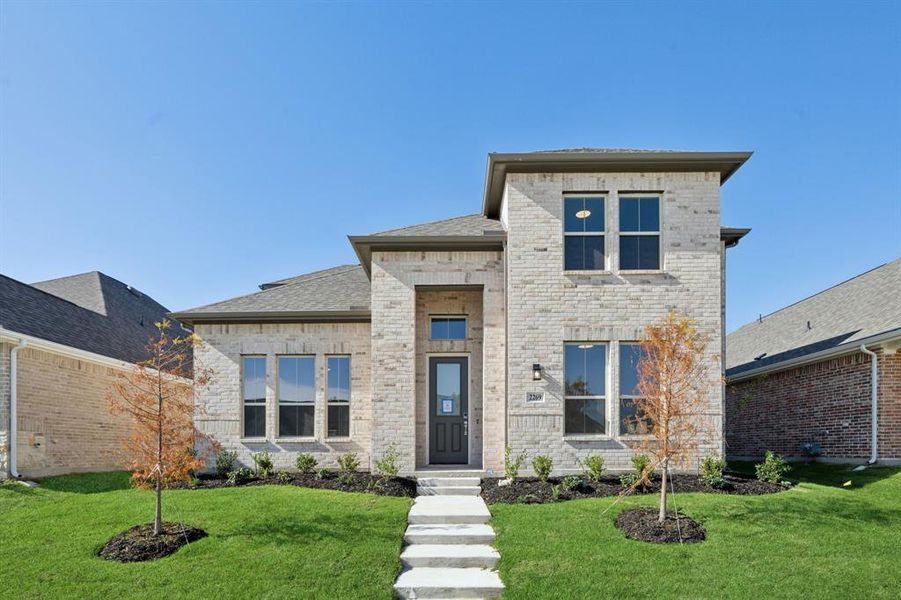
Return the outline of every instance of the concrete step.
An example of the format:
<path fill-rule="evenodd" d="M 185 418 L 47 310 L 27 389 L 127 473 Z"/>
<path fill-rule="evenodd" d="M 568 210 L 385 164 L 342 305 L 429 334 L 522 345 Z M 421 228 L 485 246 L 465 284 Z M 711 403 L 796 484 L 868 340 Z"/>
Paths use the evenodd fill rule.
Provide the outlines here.
<path fill-rule="evenodd" d="M 478 469 L 459 470 L 451 469 L 427 468 L 414 471 L 414 475 L 417 479 L 426 478 L 481 478 L 486 476 L 486 471 Z"/>
<path fill-rule="evenodd" d="M 477 544 L 491 544 L 495 539 L 495 532 L 489 524 L 414 524 L 408 526 L 404 536 L 404 541 L 411 545 L 416 544 L 464 544 L 468 545 Z"/>
<path fill-rule="evenodd" d="M 474 544 L 414 544 L 405 547 L 401 555 L 402 565 L 407 568 L 421 567 L 442 568 L 494 568 L 500 557 L 498 551 L 488 545 Z"/>
<path fill-rule="evenodd" d="M 499 597 L 503 591 L 504 585 L 495 571 L 473 568 L 423 568 L 417 567 L 401 572 L 394 586 L 395 593 L 402 598 L 490 598 Z"/>
<path fill-rule="evenodd" d="M 417 488 L 417 495 L 422 496 L 449 495 L 479 496 L 482 488 L 478 485 L 474 486 L 427 486 L 419 485 Z"/>
<path fill-rule="evenodd" d="M 480 486 L 481 478 L 477 477 L 435 477 L 423 476 L 417 478 L 418 485 L 428 487 L 439 487 L 476 486 Z"/>
<path fill-rule="evenodd" d="M 413 524 L 476 524 L 487 523 L 491 517 L 490 513 L 483 499 L 478 496 L 420 496 L 415 499 L 408 516 L 408 523 Z"/>

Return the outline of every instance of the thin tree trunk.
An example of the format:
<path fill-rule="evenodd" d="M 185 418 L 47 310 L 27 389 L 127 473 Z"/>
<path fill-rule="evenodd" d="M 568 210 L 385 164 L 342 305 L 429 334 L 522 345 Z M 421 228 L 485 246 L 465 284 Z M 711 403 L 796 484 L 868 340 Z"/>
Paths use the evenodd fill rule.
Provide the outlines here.
<path fill-rule="evenodd" d="M 157 420 L 158 434 L 156 488 L 156 500 L 154 526 L 154 535 L 159 536 L 162 531 L 161 506 L 163 465 L 163 425 L 162 421 L 163 399 L 159 356 L 158 355 L 157 366 L 158 406 Z"/>
<path fill-rule="evenodd" d="M 665 520 L 666 510 L 667 490 L 668 468 L 668 458 L 665 458 L 663 462 L 663 468 L 661 482 L 661 493 L 660 497 L 658 522 L 662 524 Z"/>

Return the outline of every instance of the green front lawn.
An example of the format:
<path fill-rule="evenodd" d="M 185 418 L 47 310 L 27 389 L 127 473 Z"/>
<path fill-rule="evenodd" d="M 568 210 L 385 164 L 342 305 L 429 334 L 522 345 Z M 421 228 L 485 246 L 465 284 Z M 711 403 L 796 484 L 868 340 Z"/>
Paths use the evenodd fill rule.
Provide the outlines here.
<path fill-rule="evenodd" d="M 126 473 L 65 476 L 46 480 L 40 488 L 28 489 L 17 484 L 0 485 L 0 596 L 70 598 L 145 598 L 186 597 L 211 599 L 221 597 L 268 598 L 391 598 L 392 584 L 400 568 L 399 555 L 410 499 L 297 488 L 293 486 L 261 486 L 221 489 L 173 491 L 164 494 L 164 520 L 180 520 L 205 529 L 209 536 L 160 561 L 126 564 L 108 562 L 94 556 L 97 550 L 113 535 L 133 525 L 152 521 L 154 496 L 149 492 L 130 489 Z"/>
<path fill-rule="evenodd" d="M 501 555 L 500 572 L 507 589 L 506 598 L 658 597 L 663 598 L 880 598 L 898 598 L 901 580 L 901 470 L 880 467 L 853 474 L 846 466 L 796 466 L 790 477 L 802 481 L 797 487 L 779 494 L 747 497 L 682 493 L 675 498 L 679 508 L 706 526 L 708 539 L 701 544 L 661 546 L 626 539 L 614 526 L 617 513 L 626 508 L 654 504 L 655 497 L 628 498 L 602 514 L 615 500 L 607 498 L 540 505 L 491 505 Z"/>

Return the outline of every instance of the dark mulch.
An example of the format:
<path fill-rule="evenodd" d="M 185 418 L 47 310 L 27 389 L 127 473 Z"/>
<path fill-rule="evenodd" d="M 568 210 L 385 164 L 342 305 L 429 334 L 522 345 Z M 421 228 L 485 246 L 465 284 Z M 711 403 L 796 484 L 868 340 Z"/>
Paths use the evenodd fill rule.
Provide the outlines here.
<path fill-rule="evenodd" d="M 327 471 L 322 478 L 317 473 L 310 474 L 290 472 L 285 474 L 285 479 L 275 475 L 264 478 L 256 476 L 237 485 L 215 476 L 201 475 L 196 485 L 192 484 L 182 484 L 176 487 L 184 489 L 197 489 L 265 485 L 292 485 L 309 488 L 337 490 L 348 492 L 362 492 L 385 496 L 416 497 L 416 480 L 404 477 L 386 478 L 366 472 L 356 472 L 344 478 L 336 471 Z"/>
<path fill-rule="evenodd" d="M 658 522 L 658 508 L 639 508 L 621 512 L 617 517 L 616 526 L 630 539 L 654 543 L 696 543 L 706 540 L 706 532 L 702 525 L 680 512 L 678 514 L 674 511 L 668 511 L 662 524 Z"/>
<path fill-rule="evenodd" d="M 123 562 L 135 562 L 159 559 L 171 555 L 184 545 L 206 537 L 207 533 L 201 529 L 177 523 L 165 522 L 162 525 L 162 533 L 158 536 L 153 535 L 153 523 L 136 526 L 121 533 L 110 539 L 98 553 L 101 558 Z"/>
<path fill-rule="evenodd" d="M 553 497 L 552 488 L 561 482 L 562 478 L 553 477 L 544 483 L 533 477 L 518 478 L 512 485 L 501 487 L 497 485 L 500 478 L 486 478 L 481 481 L 482 495 L 487 504 L 502 503 L 542 503 L 587 498 L 615 496 L 623 492 L 625 488 L 617 476 L 605 476 L 599 482 L 593 483 L 583 478 L 581 486 L 574 490 L 561 490 L 557 498 Z M 722 488 L 715 488 L 705 485 L 696 475 L 678 474 L 671 476 L 675 492 L 699 492 L 736 495 L 760 495 L 778 492 L 786 489 L 783 485 L 768 483 L 737 473 L 728 473 L 723 476 L 727 484 Z M 660 492 L 660 479 L 655 477 L 650 487 L 636 488 L 634 494 L 652 494 Z"/>

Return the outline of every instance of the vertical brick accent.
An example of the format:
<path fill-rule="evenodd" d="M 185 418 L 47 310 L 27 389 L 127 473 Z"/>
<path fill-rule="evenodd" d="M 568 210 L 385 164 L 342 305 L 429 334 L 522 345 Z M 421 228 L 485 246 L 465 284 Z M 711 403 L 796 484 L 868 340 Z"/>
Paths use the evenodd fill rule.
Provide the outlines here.
<path fill-rule="evenodd" d="M 9 445 L 10 391 L 10 351 L 12 346 L 4 343 L 0 343 L 0 479 L 6 479 L 9 475 Z"/>
<path fill-rule="evenodd" d="M 857 351 L 848 355 L 761 376 L 727 385 L 726 410 L 726 432 L 727 452 L 733 456 L 758 457 L 770 450 L 789 456 L 801 456 L 800 444 L 813 440 L 821 445 L 826 458 L 860 460 L 870 457 L 871 409 L 870 357 Z M 877 349 L 879 371 L 878 420 L 880 457 L 886 459 L 901 459 L 901 353 L 888 354 Z"/>

